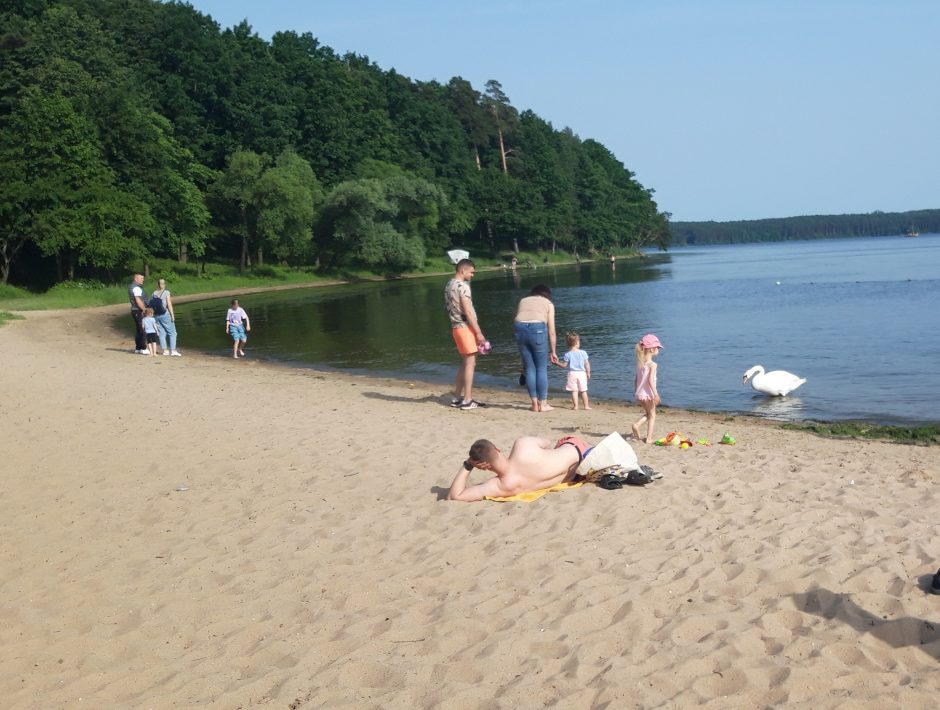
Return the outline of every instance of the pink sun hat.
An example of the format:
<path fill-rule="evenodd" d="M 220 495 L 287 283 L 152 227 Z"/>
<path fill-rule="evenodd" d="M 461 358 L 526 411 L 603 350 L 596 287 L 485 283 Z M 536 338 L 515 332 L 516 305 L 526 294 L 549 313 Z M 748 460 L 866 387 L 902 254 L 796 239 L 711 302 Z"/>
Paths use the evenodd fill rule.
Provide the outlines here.
<path fill-rule="evenodd" d="M 658 348 L 663 349 L 663 346 L 657 336 L 653 334 L 649 333 L 644 335 L 640 341 L 640 343 L 644 349 L 649 349 Z"/>

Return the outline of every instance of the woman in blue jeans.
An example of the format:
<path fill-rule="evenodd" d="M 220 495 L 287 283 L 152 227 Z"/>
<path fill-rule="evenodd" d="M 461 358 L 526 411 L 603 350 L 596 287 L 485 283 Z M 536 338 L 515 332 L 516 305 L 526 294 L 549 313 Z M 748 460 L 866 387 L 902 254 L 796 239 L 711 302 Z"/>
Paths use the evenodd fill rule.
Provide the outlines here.
<path fill-rule="evenodd" d="M 555 311 L 549 287 L 539 284 L 532 288 L 529 295 L 520 300 L 514 322 L 515 335 L 522 359 L 527 389 L 532 402 L 531 411 L 549 411 L 554 408 L 548 404 L 548 362 L 558 363 L 556 348 Z"/>
<path fill-rule="evenodd" d="M 166 287 L 165 279 L 161 278 L 158 282 L 158 288 L 152 293 L 151 307 L 158 306 L 155 310 L 155 315 L 159 344 L 163 354 L 180 358 L 181 354 L 177 349 L 177 330 L 175 324 L 175 315 L 171 293 Z"/>

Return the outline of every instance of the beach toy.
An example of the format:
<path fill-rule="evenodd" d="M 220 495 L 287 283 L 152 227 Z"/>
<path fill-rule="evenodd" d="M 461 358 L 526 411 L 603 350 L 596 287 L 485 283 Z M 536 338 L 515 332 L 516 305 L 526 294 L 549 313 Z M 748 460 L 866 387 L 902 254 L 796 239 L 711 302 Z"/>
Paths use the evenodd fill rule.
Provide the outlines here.
<path fill-rule="evenodd" d="M 706 446 L 706 447 L 711 446 L 711 443 L 705 438 L 699 438 L 695 443 L 699 445 Z"/>
<path fill-rule="evenodd" d="M 673 431 L 668 434 L 664 437 L 654 441 L 654 445 L 663 446 L 676 446 L 682 449 L 687 449 L 693 447 L 693 442 L 689 439 L 683 437 L 680 433 Z"/>
<path fill-rule="evenodd" d="M 719 442 L 720 444 L 731 445 L 736 445 L 736 440 L 731 434 L 725 433 Z"/>
<path fill-rule="evenodd" d="M 484 355 L 488 354 L 491 350 L 492 346 L 490 341 L 486 340 L 478 346 L 478 352 L 480 355 Z"/>
<path fill-rule="evenodd" d="M 681 435 L 674 431 L 661 438 L 654 441 L 654 445 L 663 446 L 679 446 L 681 442 Z"/>

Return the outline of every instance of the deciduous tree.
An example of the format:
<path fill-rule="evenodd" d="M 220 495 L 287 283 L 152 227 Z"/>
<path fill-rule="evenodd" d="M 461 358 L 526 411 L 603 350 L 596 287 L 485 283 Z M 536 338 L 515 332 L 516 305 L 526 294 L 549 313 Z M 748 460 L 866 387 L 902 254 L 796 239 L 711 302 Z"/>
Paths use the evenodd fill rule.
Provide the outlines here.
<path fill-rule="evenodd" d="M 426 257 L 426 244 L 438 247 L 443 243 L 435 237 L 441 210 L 445 200 L 443 193 L 428 181 L 407 175 L 385 178 L 364 178 L 347 181 L 335 187 L 327 196 L 318 221 L 317 236 L 321 251 L 330 264 L 357 263 L 382 270 L 398 271 L 421 267 Z"/>
<path fill-rule="evenodd" d="M 32 240 L 44 255 L 57 256 L 63 268 L 60 276 L 72 276 L 75 262 L 100 267 L 113 267 L 142 252 L 142 238 L 154 225 L 147 205 L 115 184 L 114 173 L 103 159 L 92 123 L 76 112 L 67 98 L 57 95 L 46 95 L 36 88 L 24 94 L 0 136 L 0 168 L 5 176 L 0 202 L 0 251 L 4 254 L 3 277 L 8 278 L 11 261 L 26 240 Z"/>

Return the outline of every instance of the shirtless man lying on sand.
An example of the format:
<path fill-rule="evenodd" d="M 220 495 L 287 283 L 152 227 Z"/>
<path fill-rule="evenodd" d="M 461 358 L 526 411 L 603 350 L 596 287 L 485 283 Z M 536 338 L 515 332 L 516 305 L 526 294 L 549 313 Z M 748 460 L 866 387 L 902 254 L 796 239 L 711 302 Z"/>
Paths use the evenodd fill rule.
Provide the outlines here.
<path fill-rule="evenodd" d="M 468 459 L 461 465 L 450 488 L 448 499 L 467 502 L 479 501 L 487 497 L 504 497 L 547 488 L 562 482 L 575 480 L 577 467 L 591 446 L 582 439 L 570 436 L 554 442 L 546 438 L 531 436 L 522 436 L 515 441 L 508 456 L 504 455 L 493 443 L 485 439 L 478 440 L 471 447 Z M 478 485 L 467 486 L 468 478 L 473 468 L 494 472 L 494 477 Z"/>

